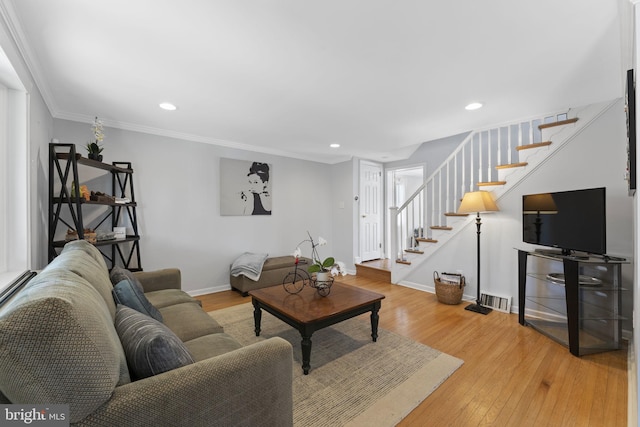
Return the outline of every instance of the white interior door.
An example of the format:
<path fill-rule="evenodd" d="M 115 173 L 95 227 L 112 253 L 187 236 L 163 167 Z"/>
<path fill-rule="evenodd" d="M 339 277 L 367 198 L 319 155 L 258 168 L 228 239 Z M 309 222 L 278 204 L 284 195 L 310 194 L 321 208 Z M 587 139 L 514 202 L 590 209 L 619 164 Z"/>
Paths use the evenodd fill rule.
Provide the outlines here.
<path fill-rule="evenodd" d="M 360 195 L 359 212 L 360 254 L 362 261 L 366 261 L 380 258 L 382 249 L 382 222 L 383 218 L 382 211 L 382 165 L 374 163 L 362 161 L 360 164 Z"/>

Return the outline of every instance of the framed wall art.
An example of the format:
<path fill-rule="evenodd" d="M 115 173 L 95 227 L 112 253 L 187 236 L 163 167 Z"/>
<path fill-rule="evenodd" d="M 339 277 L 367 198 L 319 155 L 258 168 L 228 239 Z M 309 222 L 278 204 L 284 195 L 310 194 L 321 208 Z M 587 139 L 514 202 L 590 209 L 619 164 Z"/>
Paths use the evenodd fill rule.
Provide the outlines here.
<path fill-rule="evenodd" d="M 272 175 L 272 165 L 262 162 L 220 158 L 220 214 L 224 216 L 234 215 L 238 216 L 247 215 L 271 215 Z"/>

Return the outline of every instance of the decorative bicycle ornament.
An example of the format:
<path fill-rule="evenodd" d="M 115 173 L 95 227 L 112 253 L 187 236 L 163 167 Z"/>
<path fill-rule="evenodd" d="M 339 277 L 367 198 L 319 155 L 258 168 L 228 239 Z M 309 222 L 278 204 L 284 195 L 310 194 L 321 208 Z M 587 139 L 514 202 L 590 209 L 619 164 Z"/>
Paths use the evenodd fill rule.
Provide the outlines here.
<path fill-rule="evenodd" d="M 299 293 L 307 284 L 313 288 L 315 288 L 319 295 L 324 296 L 329 295 L 334 280 L 331 269 L 335 268 L 336 263 L 333 257 L 329 257 L 323 261 L 319 259 L 316 247 L 327 243 L 321 237 L 316 245 L 309 232 L 309 238 L 300 243 L 308 241 L 312 244 L 312 258 L 313 264 L 308 268 L 309 273 L 302 268 L 298 269 L 299 258 L 301 254 L 299 246 L 294 253 L 295 259 L 295 266 L 294 270 L 288 273 L 283 280 L 283 286 L 286 291 L 291 294 Z M 312 272 L 312 276 L 308 275 Z"/>
<path fill-rule="evenodd" d="M 298 269 L 299 258 L 296 256 L 294 270 L 288 273 L 283 280 L 283 286 L 286 291 L 291 294 L 297 294 L 303 289 L 305 285 L 315 288 L 319 295 L 324 296 L 329 295 L 334 279 L 330 272 L 320 272 L 316 273 L 312 276 L 302 268 Z"/>

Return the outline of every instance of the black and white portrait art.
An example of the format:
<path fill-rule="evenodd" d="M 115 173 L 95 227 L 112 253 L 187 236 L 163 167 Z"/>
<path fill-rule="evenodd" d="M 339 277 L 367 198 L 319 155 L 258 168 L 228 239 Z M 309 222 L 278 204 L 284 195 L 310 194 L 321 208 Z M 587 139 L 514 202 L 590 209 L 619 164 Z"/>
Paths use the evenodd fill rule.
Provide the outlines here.
<path fill-rule="evenodd" d="M 271 215 L 271 181 L 272 169 L 270 164 L 260 162 L 220 158 L 220 172 L 221 192 L 220 209 L 221 215 Z"/>

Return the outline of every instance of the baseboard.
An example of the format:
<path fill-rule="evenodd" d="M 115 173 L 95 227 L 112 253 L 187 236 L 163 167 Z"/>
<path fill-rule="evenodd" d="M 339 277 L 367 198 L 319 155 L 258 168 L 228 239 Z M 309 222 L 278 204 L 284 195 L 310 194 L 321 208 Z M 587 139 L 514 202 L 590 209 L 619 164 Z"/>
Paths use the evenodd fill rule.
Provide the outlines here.
<path fill-rule="evenodd" d="M 401 281 L 396 285 L 402 286 L 421 291 L 430 293 L 435 295 L 435 285 L 428 285 L 407 281 Z M 462 298 L 463 301 L 475 301 L 476 297 L 467 295 L 463 295 Z"/>
<path fill-rule="evenodd" d="M 230 284 L 224 284 L 226 285 L 222 285 L 210 287 L 194 290 L 186 291 L 189 295 L 193 297 L 208 294 L 214 293 L 231 290 L 231 288 Z"/>
<path fill-rule="evenodd" d="M 407 281 L 401 281 L 396 285 L 398 285 L 430 293 L 435 294 L 435 285 L 427 285 L 420 283 L 413 282 Z"/>

